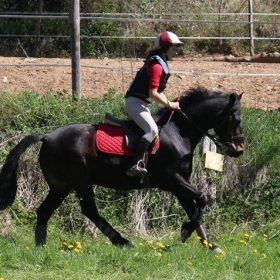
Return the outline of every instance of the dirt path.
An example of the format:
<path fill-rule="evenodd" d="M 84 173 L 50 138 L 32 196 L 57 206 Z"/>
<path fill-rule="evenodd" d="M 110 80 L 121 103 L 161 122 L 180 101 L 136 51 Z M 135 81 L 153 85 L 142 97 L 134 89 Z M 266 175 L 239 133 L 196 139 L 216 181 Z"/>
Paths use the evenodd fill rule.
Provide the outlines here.
<path fill-rule="evenodd" d="M 186 58 L 179 58 L 169 63 L 173 74 L 170 78 L 166 94 L 173 97 L 179 96 L 185 91 L 192 87 L 201 86 L 211 89 L 216 89 L 227 92 L 244 92 L 244 102 L 246 106 L 260 108 L 267 110 L 279 109 L 280 105 L 280 63 L 258 63 L 214 61 L 213 57 L 188 57 Z M 49 90 L 71 92 L 71 63 L 70 59 L 21 58 L 7 57 L 0 57 L 0 90 L 3 90 L 17 93 L 24 90 L 43 93 Z M 82 94 L 93 96 L 101 95 L 107 92 L 108 89 L 113 88 L 118 91 L 125 92 L 137 70 L 142 64 L 142 59 L 82 59 Z"/>

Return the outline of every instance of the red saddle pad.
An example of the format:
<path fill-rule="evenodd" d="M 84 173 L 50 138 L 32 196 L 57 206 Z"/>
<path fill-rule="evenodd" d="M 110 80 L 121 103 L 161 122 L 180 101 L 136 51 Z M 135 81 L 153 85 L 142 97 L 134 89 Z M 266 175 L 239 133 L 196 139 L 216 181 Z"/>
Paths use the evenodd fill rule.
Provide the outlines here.
<path fill-rule="evenodd" d="M 127 147 L 125 136 L 125 133 L 122 127 L 115 126 L 107 124 L 101 123 L 98 126 L 96 136 L 96 144 L 98 149 L 102 152 L 106 153 L 126 156 L 130 156 L 134 155 L 135 151 Z M 155 141 L 155 142 L 150 149 L 149 153 L 153 154 L 159 149 L 160 143 L 159 141 Z"/>
<path fill-rule="evenodd" d="M 96 137 L 96 144 L 98 149 L 102 152 L 112 154 L 131 156 L 135 153 L 133 150 L 128 148 L 126 143 L 124 131 L 122 127 L 112 126 L 112 125 L 100 123 L 97 130 Z"/>

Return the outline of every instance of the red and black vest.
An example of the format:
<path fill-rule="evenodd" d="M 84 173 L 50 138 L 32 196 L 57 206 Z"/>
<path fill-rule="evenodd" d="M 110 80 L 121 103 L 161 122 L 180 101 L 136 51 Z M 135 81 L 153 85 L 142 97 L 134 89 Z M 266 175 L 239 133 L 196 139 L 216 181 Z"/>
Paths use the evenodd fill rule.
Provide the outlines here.
<path fill-rule="evenodd" d="M 149 95 L 149 80 L 148 69 L 150 64 L 154 62 L 157 62 L 162 66 L 163 70 L 162 75 L 160 80 L 160 84 L 158 88 L 158 92 L 161 93 L 166 88 L 166 84 L 168 79 L 170 75 L 170 71 L 167 62 L 162 56 L 158 55 L 153 55 L 149 57 L 148 57 L 144 64 L 137 73 L 135 78 L 132 82 L 126 93 L 125 97 L 129 97 L 132 96 L 137 97 L 143 100 L 148 103 L 151 103 L 148 101 Z"/>

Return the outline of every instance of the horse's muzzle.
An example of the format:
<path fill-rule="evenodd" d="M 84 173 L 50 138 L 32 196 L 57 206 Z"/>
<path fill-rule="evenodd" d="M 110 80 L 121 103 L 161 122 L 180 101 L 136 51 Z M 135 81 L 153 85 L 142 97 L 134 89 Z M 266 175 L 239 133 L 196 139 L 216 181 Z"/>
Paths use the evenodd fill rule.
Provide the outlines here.
<path fill-rule="evenodd" d="M 243 143 L 239 143 L 237 144 L 233 144 L 235 151 L 236 157 L 238 157 L 242 155 L 244 151 L 244 145 Z"/>
<path fill-rule="evenodd" d="M 227 154 L 232 157 L 236 157 L 236 158 L 242 155 L 244 151 L 244 144 L 242 143 L 237 143 L 239 144 L 230 143 L 232 144 L 228 146 Z"/>

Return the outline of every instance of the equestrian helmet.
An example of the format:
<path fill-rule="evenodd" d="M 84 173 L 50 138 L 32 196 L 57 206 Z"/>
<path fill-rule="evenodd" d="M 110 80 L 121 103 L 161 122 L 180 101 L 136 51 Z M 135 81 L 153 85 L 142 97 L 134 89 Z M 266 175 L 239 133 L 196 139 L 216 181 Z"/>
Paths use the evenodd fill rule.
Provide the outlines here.
<path fill-rule="evenodd" d="M 155 40 L 155 44 L 154 48 L 157 49 L 164 48 L 168 48 L 171 46 L 175 46 L 184 44 L 183 43 L 178 37 L 175 33 L 168 31 L 164 31 L 157 36 Z"/>

